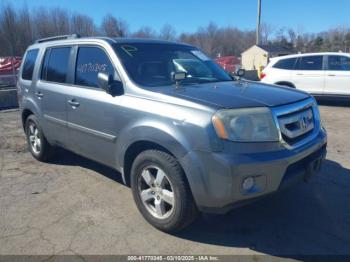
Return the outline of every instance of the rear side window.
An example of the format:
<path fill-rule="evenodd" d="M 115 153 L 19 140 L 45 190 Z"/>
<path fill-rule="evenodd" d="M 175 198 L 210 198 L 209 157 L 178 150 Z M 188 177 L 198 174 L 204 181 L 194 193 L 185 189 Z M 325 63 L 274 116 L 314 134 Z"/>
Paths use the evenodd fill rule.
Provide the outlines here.
<path fill-rule="evenodd" d="M 305 56 L 299 58 L 297 64 L 296 69 L 301 70 L 322 70 L 323 68 L 323 56 Z"/>
<path fill-rule="evenodd" d="M 28 50 L 23 66 L 22 73 L 22 79 L 27 80 L 32 80 L 33 72 L 37 56 L 38 56 L 38 49 Z"/>
<path fill-rule="evenodd" d="M 350 71 L 350 57 L 342 56 L 328 56 L 328 70 L 337 71 Z"/>
<path fill-rule="evenodd" d="M 65 83 L 66 81 L 69 64 L 70 53 L 71 47 L 62 47 L 58 48 L 51 48 L 46 51 L 42 69 L 42 79 L 48 81 L 61 83 Z"/>
<path fill-rule="evenodd" d="M 97 80 L 97 74 L 100 72 L 104 72 L 114 76 L 114 69 L 112 64 L 109 58 L 105 52 L 101 49 L 97 47 L 80 47 L 78 51 L 76 67 L 75 80 L 75 84 L 78 85 L 93 87 L 98 87 Z"/>
<path fill-rule="evenodd" d="M 273 65 L 273 68 L 284 69 L 293 70 L 296 62 L 297 58 L 291 58 L 287 59 L 282 59 L 275 63 L 275 65 Z"/>

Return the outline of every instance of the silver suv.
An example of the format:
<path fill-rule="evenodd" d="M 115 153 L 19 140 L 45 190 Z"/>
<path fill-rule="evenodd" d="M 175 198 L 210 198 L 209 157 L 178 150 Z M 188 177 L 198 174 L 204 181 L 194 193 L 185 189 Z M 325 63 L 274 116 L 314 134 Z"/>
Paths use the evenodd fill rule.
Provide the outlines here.
<path fill-rule="evenodd" d="M 158 229 L 169 232 L 181 229 L 190 224 L 200 212 L 224 213 L 233 208 L 279 190 L 295 181 L 306 180 L 318 171 L 326 153 L 327 134 L 320 123 L 320 116 L 315 100 L 303 91 L 234 79 L 198 49 L 190 45 L 153 40 L 100 38 L 83 38 L 73 35 L 41 39 L 27 49 L 19 75 L 18 94 L 22 120 L 30 151 L 37 160 L 46 161 L 52 156 L 56 147 L 64 148 L 111 167 L 120 172 L 125 184 L 129 184 L 138 208 L 146 220 Z"/>

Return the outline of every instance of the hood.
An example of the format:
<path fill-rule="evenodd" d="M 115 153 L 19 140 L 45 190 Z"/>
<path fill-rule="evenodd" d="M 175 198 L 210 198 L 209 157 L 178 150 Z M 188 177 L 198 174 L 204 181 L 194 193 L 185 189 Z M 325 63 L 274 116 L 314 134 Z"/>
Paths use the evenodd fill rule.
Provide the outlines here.
<path fill-rule="evenodd" d="M 309 97 L 309 95 L 303 92 L 290 88 L 264 84 L 258 82 L 242 81 L 231 81 L 227 82 L 223 82 L 199 84 L 187 85 L 183 85 L 177 88 L 173 86 L 169 86 L 154 88 L 151 90 L 167 95 L 184 99 L 209 106 L 214 106 L 218 108 L 229 108 L 258 107 L 266 106 L 270 107 L 287 104 L 303 100 Z"/>

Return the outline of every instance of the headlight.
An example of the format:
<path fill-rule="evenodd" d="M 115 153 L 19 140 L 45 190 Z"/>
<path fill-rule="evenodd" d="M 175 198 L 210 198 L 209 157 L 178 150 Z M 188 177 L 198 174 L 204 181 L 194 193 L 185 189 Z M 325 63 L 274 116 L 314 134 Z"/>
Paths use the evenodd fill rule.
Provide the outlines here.
<path fill-rule="evenodd" d="M 274 121 L 271 111 L 268 108 L 262 107 L 260 108 L 232 109 L 226 110 L 220 110 L 213 116 L 212 121 L 218 136 L 223 139 L 240 142 L 258 142 L 279 141 L 279 132 Z"/>

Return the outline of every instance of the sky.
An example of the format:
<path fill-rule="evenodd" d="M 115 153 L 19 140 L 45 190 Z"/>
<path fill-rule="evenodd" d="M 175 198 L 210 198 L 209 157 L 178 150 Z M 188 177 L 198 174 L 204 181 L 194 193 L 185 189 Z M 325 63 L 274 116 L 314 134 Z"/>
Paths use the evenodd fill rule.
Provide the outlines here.
<path fill-rule="evenodd" d="M 113 15 L 126 21 L 131 31 L 135 31 L 143 26 L 148 26 L 158 31 L 166 24 L 172 25 L 178 33 L 196 31 L 198 27 L 205 26 L 211 21 L 215 23 L 219 26 L 234 26 L 243 30 L 254 30 L 256 25 L 257 5 L 257 0 L 137 0 L 36 0 L 0 0 L 1 4 L 10 3 L 16 7 L 28 6 L 29 9 L 34 9 L 41 6 L 48 7 L 61 7 L 71 11 L 86 14 L 93 18 L 96 24 L 99 25 L 104 15 L 108 13 Z M 309 32 L 319 32 L 340 26 L 345 27 L 350 27 L 350 0 L 262 0 L 262 22 L 269 24 L 276 28 L 285 27 L 290 27 L 304 33 Z"/>

